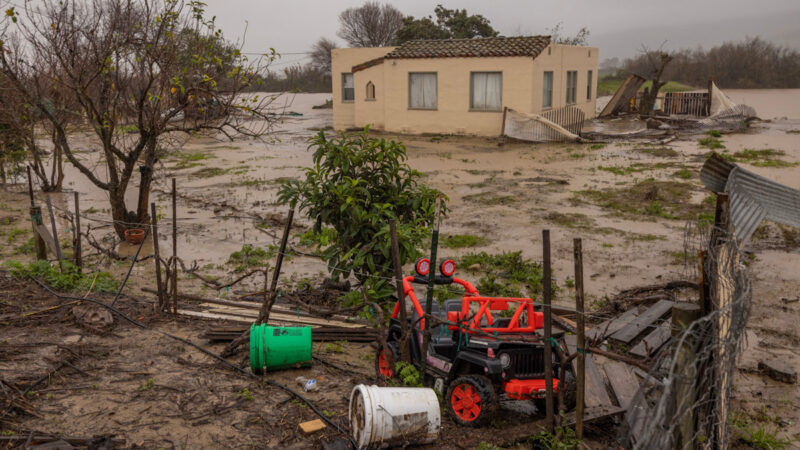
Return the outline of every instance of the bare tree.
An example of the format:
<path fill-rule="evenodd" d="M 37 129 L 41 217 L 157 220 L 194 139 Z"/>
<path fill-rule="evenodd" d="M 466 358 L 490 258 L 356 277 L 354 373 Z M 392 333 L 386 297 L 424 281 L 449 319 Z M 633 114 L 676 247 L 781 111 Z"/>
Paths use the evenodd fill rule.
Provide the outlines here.
<path fill-rule="evenodd" d="M 348 8 L 339 15 L 340 27 L 337 35 L 354 47 L 379 47 L 392 45 L 395 40 L 396 33 L 404 24 L 404 16 L 399 10 L 389 4 L 381 4 L 375 1 L 368 1 L 360 7 Z"/>
<path fill-rule="evenodd" d="M 548 30 L 551 36 L 551 41 L 554 43 L 567 45 L 582 46 L 588 45 L 588 39 L 590 32 L 587 27 L 582 27 L 575 36 L 566 36 L 562 35 L 562 30 L 563 22 L 558 22 L 553 28 Z"/>
<path fill-rule="evenodd" d="M 27 3 L 24 15 L 15 25 L 14 32 L 22 42 L 18 48 L 0 47 L 0 72 L 53 130 L 53 141 L 67 160 L 100 189 L 107 191 L 116 233 L 122 237 L 126 228 L 147 223 L 150 187 L 156 162 L 170 146 L 178 145 L 179 136 L 200 133 L 232 139 L 238 135 L 260 137 L 269 132 L 272 121 L 268 108 L 274 97 L 240 95 L 265 69 L 274 56 L 251 63 L 239 51 L 226 43 L 212 22 L 203 20 L 203 3 L 193 1 L 185 3 L 168 0 L 94 0 L 66 2 L 45 0 L 35 7 Z M 129 210 L 125 197 L 137 167 L 140 174 L 137 203 Z M 100 154 L 79 155 L 78 150 L 87 150 L 87 138 L 90 144 L 100 148 Z M 59 93 L 61 103 L 48 102 L 48 92 Z M 88 123 L 77 129 L 69 113 Z M 76 110 L 59 114 L 63 105 L 75 105 Z"/>
<path fill-rule="evenodd" d="M 335 41 L 322 37 L 312 46 L 311 57 L 311 65 L 316 68 L 321 70 L 329 75 L 331 71 L 331 50 L 338 48 L 338 46 Z"/>
<path fill-rule="evenodd" d="M 640 105 L 640 115 L 644 116 L 648 116 L 652 115 L 654 105 L 660 90 L 667 82 L 661 80 L 665 69 L 672 60 L 672 56 L 668 53 L 660 50 L 656 51 L 651 51 L 643 46 L 642 51 L 647 58 L 649 64 L 648 73 L 642 75 L 651 80 L 652 84 L 650 88 L 646 88 L 643 93 Z"/>

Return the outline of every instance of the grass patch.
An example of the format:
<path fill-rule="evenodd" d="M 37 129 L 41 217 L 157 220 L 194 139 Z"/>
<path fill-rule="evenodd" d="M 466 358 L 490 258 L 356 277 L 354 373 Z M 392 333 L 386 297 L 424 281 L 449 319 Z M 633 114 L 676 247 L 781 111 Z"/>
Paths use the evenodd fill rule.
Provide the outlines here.
<path fill-rule="evenodd" d="M 458 234 L 454 235 L 446 235 L 442 241 L 440 241 L 442 247 L 447 248 L 459 248 L 483 246 L 489 243 L 489 240 L 480 236 L 465 234 Z"/>
<path fill-rule="evenodd" d="M 245 244 L 240 251 L 232 252 L 227 263 L 234 265 L 234 271 L 238 273 L 243 272 L 249 269 L 258 268 L 265 268 L 269 267 L 269 261 L 276 255 L 278 246 L 272 245 L 268 245 L 267 250 L 260 248 L 256 248 L 249 245 Z"/>
<path fill-rule="evenodd" d="M 692 173 L 689 169 L 685 168 L 683 168 L 673 173 L 673 175 L 679 178 L 684 179 L 688 179 L 692 178 Z"/>
<path fill-rule="evenodd" d="M 584 214 L 578 213 L 570 213 L 550 212 L 543 218 L 547 221 L 561 227 L 573 229 L 584 229 L 588 228 L 594 224 L 593 220 Z"/>
<path fill-rule="evenodd" d="M 636 152 L 646 153 L 647 154 L 658 157 L 676 157 L 680 154 L 675 150 L 669 147 L 663 147 L 648 147 L 634 148 L 633 151 Z"/>
<path fill-rule="evenodd" d="M 624 80 L 625 77 L 620 77 L 613 75 L 601 77 L 598 79 L 597 96 L 613 95 L 619 88 Z M 693 90 L 696 88 L 679 82 L 669 81 L 660 89 L 659 93 L 676 92 L 683 92 Z M 652 85 L 652 81 L 646 81 L 638 90 L 642 91 L 646 88 L 651 89 Z"/>
<path fill-rule="evenodd" d="M 41 281 L 55 289 L 68 292 L 79 291 L 87 291 L 93 282 L 93 292 L 116 292 L 118 285 L 117 281 L 109 272 L 81 273 L 77 266 L 68 261 L 62 261 L 63 271 L 60 271 L 58 265 L 51 266 L 48 261 L 34 261 L 26 265 L 15 261 L 10 261 L 4 264 L 12 276 L 18 279 L 34 278 Z"/>
<path fill-rule="evenodd" d="M 486 206 L 491 206 L 496 205 L 507 206 L 515 204 L 518 200 L 518 198 L 512 195 L 500 195 L 489 192 L 482 192 L 484 193 L 472 194 L 463 197 L 463 200 L 467 202 L 472 202 L 479 203 Z"/>
<path fill-rule="evenodd" d="M 216 157 L 212 155 L 200 152 L 192 152 L 190 153 L 176 153 L 171 156 L 171 161 L 177 162 L 174 169 L 182 169 L 194 167 L 202 165 L 198 162 Z"/>
<path fill-rule="evenodd" d="M 785 152 L 781 150 L 769 149 L 770 148 L 758 150 L 748 149 L 733 153 L 732 158 L 725 158 L 737 162 L 745 163 L 759 167 L 772 167 L 777 168 L 794 167 L 799 164 L 796 162 L 788 162 L 778 157 L 785 155 Z"/>
<path fill-rule="evenodd" d="M 707 138 L 702 138 L 698 140 L 698 144 L 703 147 L 706 147 L 713 150 L 716 149 L 722 149 L 726 148 L 722 141 L 716 138 L 712 137 L 705 137 Z"/>
<path fill-rule="evenodd" d="M 690 204 L 686 201 L 691 195 L 693 187 L 690 183 L 671 181 L 659 181 L 652 179 L 648 179 L 631 186 L 623 188 L 609 188 L 601 190 L 589 190 L 577 191 L 573 196 L 572 201 L 587 203 L 609 209 L 621 215 L 638 217 L 645 216 L 679 220 L 695 219 L 704 209 L 703 205 Z"/>
<path fill-rule="evenodd" d="M 207 178 L 224 175 L 230 172 L 230 169 L 226 169 L 214 167 L 205 167 L 193 173 L 192 176 L 202 178 Z"/>
<path fill-rule="evenodd" d="M 540 263 L 524 258 L 520 251 L 515 252 L 504 252 L 500 254 L 489 254 L 485 252 L 467 254 L 460 259 L 459 266 L 473 272 L 480 271 L 484 272 L 485 276 L 480 278 L 476 287 L 482 295 L 493 296 L 518 297 L 525 295 L 534 296 L 541 293 L 543 272 Z M 556 286 L 554 283 L 553 288 L 555 293 Z"/>
<path fill-rule="evenodd" d="M 591 150 L 597 150 L 605 148 L 607 144 L 603 143 L 596 143 L 589 146 L 590 151 Z"/>

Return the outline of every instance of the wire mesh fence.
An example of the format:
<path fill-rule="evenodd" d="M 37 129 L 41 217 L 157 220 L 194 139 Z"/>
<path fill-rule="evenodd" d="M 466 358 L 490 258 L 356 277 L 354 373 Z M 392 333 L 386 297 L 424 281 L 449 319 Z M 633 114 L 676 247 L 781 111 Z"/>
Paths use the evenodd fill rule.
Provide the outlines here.
<path fill-rule="evenodd" d="M 736 358 L 742 346 L 751 305 L 752 293 L 749 279 L 742 263 L 740 245 L 727 230 L 693 225 L 687 227 L 685 235 L 685 253 L 697 255 L 702 248 L 702 260 L 686 265 L 687 275 L 702 276 L 700 306 L 690 305 L 696 308 L 694 317 L 673 314 L 673 343 L 657 357 L 626 414 L 621 438 L 626 448 L 642 449 L 661 448 L 728 448 L 730 441 L 728 429 L 728 416 Z"/>

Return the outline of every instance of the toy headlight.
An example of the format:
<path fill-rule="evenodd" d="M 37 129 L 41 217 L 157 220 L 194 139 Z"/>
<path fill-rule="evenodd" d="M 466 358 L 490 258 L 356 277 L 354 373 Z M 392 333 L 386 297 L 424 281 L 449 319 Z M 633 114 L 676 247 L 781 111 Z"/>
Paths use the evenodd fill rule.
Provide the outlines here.
<path fill-rule="evenodd" d="M 511 363 L 511 359 L 509 354 L 507 353 L 501 353 L 499 357 L 499 359 L 501 363 L 503 368 L 507 368 L 510 367 Z"/>
<path fill-rule="evenodd" d="M 440 271 L 444 276 L 449 277 L 453 275 L 456 269 L 456 265 L 454 261 L 449 258 L 441 263 L 440 267 Z"/>
<path fill-rule="evenodd" d="M 418 275 L 423 276 L 427 275 L 430 271 L 430 260 L 426 258 L 419 258 L 415 264 L 415 269 Z"/>

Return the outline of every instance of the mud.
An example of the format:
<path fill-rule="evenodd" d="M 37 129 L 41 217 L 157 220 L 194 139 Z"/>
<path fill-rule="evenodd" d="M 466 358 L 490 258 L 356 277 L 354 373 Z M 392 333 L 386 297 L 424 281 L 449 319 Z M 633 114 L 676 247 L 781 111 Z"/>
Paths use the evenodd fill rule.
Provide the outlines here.
<path fill-rule="evenodd" d="M 426 182 L 448 194 L 451 212 L 442 225 L 443 234 L 471 234 L 486 238 L 478 247 L 440 250 L 443 257 L 458 257 L 471 251 L 521 251 L 525 257 L 541 260 L 541 229 L 550 228 L 554 271 L 559 286 L 557 303 L 572 304 L 573 238 L 583 238 L 585 285 L 588 305 L 630 287 L 681 279 L 694 272 L 674 257 L 683 252 L 686 218 L 674 219 L 651 214 L 620 214 L 619 210 L 583 200 L 578 191 L 625 190 L 647 180 L 688 185 L 683 201 L 692 213 L 714 214 L 697 174 L 710 150 L 699 145 L 695 136 L 660 145 L 614 143 L 605 145 L 508 143 L 499 147 L 497 139 L 456 136 L 403 136 L 375 134 L 402 140 L 407 146 L 410 164 L 424 173 Z M 170 176 L 178 179 L 178 254 L 186 262 L 196 261 L 204 274 L 224 280 L 235 277 L 232 266 L 226 264 L 230 254 L 246 244 L 264 248 L 278 243 L 286 207 L 276 202 L 280 180 L 299 177 L 312 160 L 305 140 L 332 122 L 331 110 L 311 110 L 327 98 L 321 94 L 298 94 L 287 108 L 304 116 L 286 117 L 277 129 L 275 142 L 225 141 L 207 138 L 190 140 L 161 160 L 153 197 L 159 207 L 161 253 L 171 253 Z M 755 336 L 752 350 L 761 355 L 780 356 L 796 368 L 800 366 L 796 321 L 798 304 L 783 305 L 779 298 L 795 295 L 800 285 L 800 249 L 796 246 L 767 245 L 754 240 L 747 249 L 755 253 L 747 268 L 754 282 L 754 303 L 750 326 Z M 800 123 L 796 107 L 800 102 L 800 89 L 780 92 L 727 91 L 734 100 L 753 105 L 763 118 L 788 116 L 793 118 L 754 123 L 746 133 L 723 135 L 724 152 L 770 148 L 785 151 L 784 161 L 800 163 Z M 737 375 L 737 408 L 751 412 L 764 408 L 789 422 L 781 431 L 800 438 L 799 392 L 744 370 Z M 30 237 L 26 216 L 28 208 L 24 185 L 0 193 L 3 260 L 27 260 L 29 255 L 14 254 L 14 249 Z M 98 241 L 113 245 L 105 194 L 88 184 L 83 176 L 67 166 L 66 188 L 78 190 L 86 217 L 82 224 L 91 223 Z M 299 417 L 296 410 L 286 417 L 266 414 L 274 405 L 268 402 L 250 402 L 248 412 L 229 412 L 235 420 L 223 419 L 228 426 L 188 437 L 195 442 L 210 442 L 237 434 L 231 426 L 252 420 L 281 421 Z M 326 275 L 325 265 L 318 258 L 294 254 L 284 262 L 281 289 L 297 288 L 301 282 L 319 283 Z M 144 380 L 134 377 L 104 414 L 90 408 L 91 392 L 71 406 L 73 414 L 96 418 L 110 413 L 123 425 L 139 414 L 120 407 L 131 398 L 153 394 L 134 391 Z M 234 390 L 249 385 L 217 370 L 211 379 L 222 386 L 203 407 L 230 405 L 237 400 Z M 800 188 L 800 166 L 781 168 L 742 166 L 793 188 Z M 154 287 L 152 260 L 135 266 L 128 292 L 140 295 L 139 287 Z M 224 296 L 236 293 L 205 289 L 197 279 L 181 273 L 181 291 Z M 128 266 L 99 256 L 88 256 L 88 265 L 122 276 Z M 143 425 L 131 432 L 131 442 L 163 439 L 158 431 Z M 344 360 L 367 370 L 366 350 L 354 350 Z M 72 194 L 54 197 L 55 207 L 71 211 Z M 163 384 L 183 389 L 190 379 L 166 378 Z M 295 233 L 308 229 L 310 221 L 297 214 Z M 240 293 L 262 289 L 262 279 L 240 287 Z M 177 321 L 174 329 L 189 334 L 195 325 Z M 172 390 L 163 388 L 164 404 L 157 408 L 167 408 Z M 109 430 L 123 426 L 110 419 L 103 425 Z M 136 250 L 124 244 L 117 251 L 127 255 Z M 101 381 L 112 391 L 122 385 Z M 689 172 L 688 179 L 676 174 L 681 168 Z M 58 229 L 67 231 L 68 223 L 61 219 Z M 206 155 L 187 163 L 189 154 Z M 9 237 L 13 228 L 24 230 L 20 235 Z M 129 191 L 131 202 L 138 188 L 134 184 Z M 86 158 L 97 157 L 87 145 Z M 205 385 L 196 383 L 192 389 L 203 390 Z M 154 337 L 147 345 L 161 345 Z M 303 418 L 312 418 L 307 411 L 300 411 Z"/>

